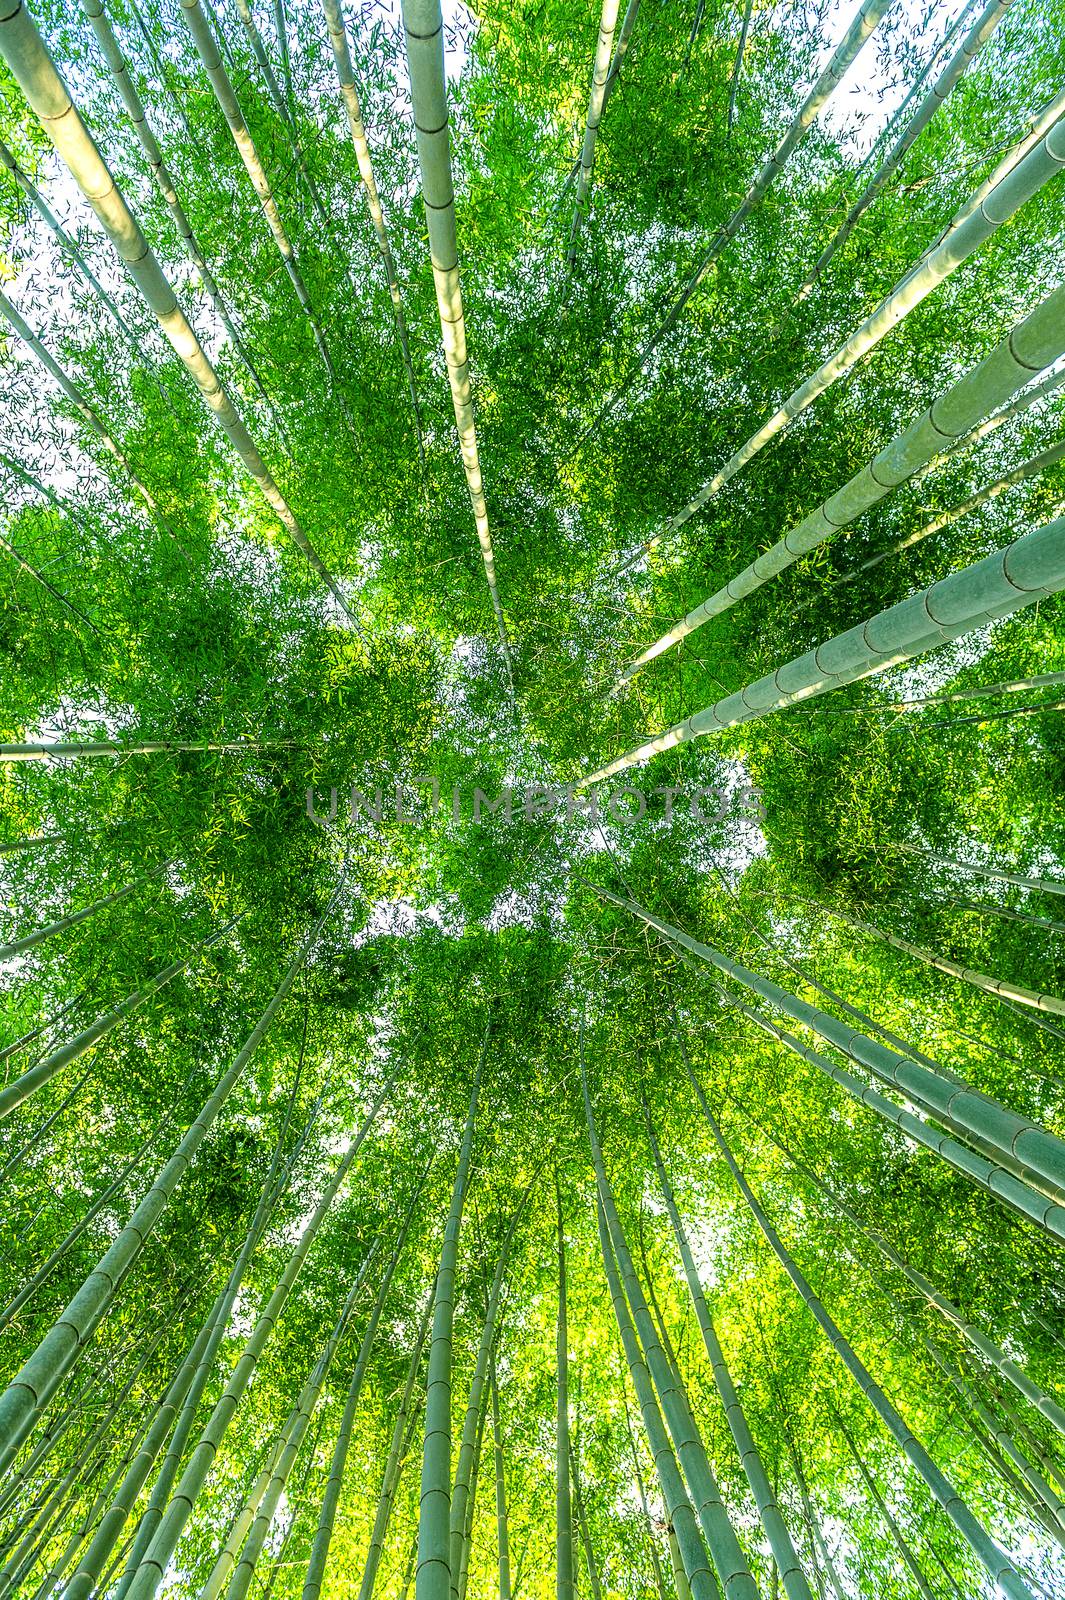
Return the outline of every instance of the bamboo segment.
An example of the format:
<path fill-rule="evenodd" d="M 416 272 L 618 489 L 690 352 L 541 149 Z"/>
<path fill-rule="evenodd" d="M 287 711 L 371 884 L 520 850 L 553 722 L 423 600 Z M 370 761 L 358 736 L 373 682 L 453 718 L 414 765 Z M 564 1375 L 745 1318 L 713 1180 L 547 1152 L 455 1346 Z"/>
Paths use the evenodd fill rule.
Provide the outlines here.
<path fill-rule="evenodd" d="M 451 1581 L 450 1530 L 451 1490 L 451 1411 L 453 1322 L 458 1246 L 472 1152 L 478 1096 L 489 1036 L 486 1031 L 473 1081 L 467 1119 L 458 1160 L 434 1293 L 433 1327 L 428 1364 L 416 1579 L 416 1600 L 449 1600 Z"/>
<path fill-rule="evenodd" d="M 601 1251 L 610 1295 L 631 1379 L 635 1390 L 666 1510 L 670 1532 L 676 1539 L 680 1568 L 690 1588 L 692 1600 L 718 1600 L 719 1593 L 695 1514 L 689 1501 L 627 1305 L 611 1243 L 601 1194 L 597 1193 L 597 1216 Z"/>
<path fill-rule="evenodd" d="M 788 428 L 817 398 L 850 372 L 860 359 L 894 328 L 1065 166 L 1065 121 L 1061 117 L 1016 166 L 917 263 L 841 346 L 783 402 L 776 412 L 735 452 L 704 488 L 665 524 L 670 534 L 684 524 L 737 475 L 764 446 Z"/>
<path fill-rule="evenodd" d="M 459 270 L 444 63 L 443 24 L 440 0 L 404 0 L 402 11 L 424 205 L 443 344 L 463 464 L 506 671 L 513 692 L 513 671 L 510 650 L 497 584 L 494 553 L 485 500 L 473 406 Z"/>
<path fill-rule="evenodd" d="M 1054 1015 L 1065 1015 L 1065 1000 L 1005 981 L 993 978 L 922 948 L 901 937 L 854 918 L 834 908 L 823 907 L 829 914 L 853 929 L 879 939 L 939 971 L 958 978 L 984 991 Z"/>
<path fill-rule="evenodd" d="M 629 0 L 618 34 L 604 88 L 603 112 L 609 100 L 629 47 L 640 7 L 640 0 Z M 578 157 L 578 168 L 581 161 Z"/>
<path fill-rule="evenodd" d="M 497 1378 L 494 1361 L 490 1376 L 491 1392 L 496 1505 L 498 1576 L 499 1600 L 512 1600 L 510 1569 L 509 1534 L 503 1447 Z M 360 1600 L 368 1600 L 368 1597 L 360 1596 Z"/>
<path fill-rule="evenodd" d="M 211 936 L 195 945 L 188 956 L 165 967 L 124 998 L 119 1004 L 76 1036 L 6 1085 L 0 1093 L 0 1121 L 58 1072 L 83 1054 L 109 1033 L 126 1017 L 188 967 L 195 956 L 220 940 L 240 921 L 239 916 Z"/>
<path fill-rule="evenodd" d="M 130 1600 L 151 1600 L 161 1584 L 180 1537 L 233 1416 L 253 1376 L 263 1350 L 281 1314 L 311 1246 L 353 1164 L 385 1098 L 392 1086 L 390 1080 L 379 1095 L 328 1181 L 319 1204 L 304 1227 L 281 1276 L 244 1347 L 229 1380 L 195 1446 L 149 1546 L 127 1590 Z"/>
<path fill-rule="evenodd" d="M 818 548 L 930 463 L 950 440 L 966 433 L 1029 381 L 1033 373 L 1052 363 L 1065 351 L 1065 287 L 1054 292 L 1025 318 L 978 364 L 942 394 L 852 478 L 714 594 L 694 608 L 628 666 L 617 683 L 620 688 L 635 672 L 798 561 Z M 1065 122 L 1061 147 L 1065 150 Z"/>
<path fill-rule="evenodd" d="M 1065 518 L 1058 518 L 969 567 L 957 571 L 914 596 L 887 609 L 697 713 L 578 781 L 580 789 L 698 736 L 728 728 L 799 703 L 921 655 L 1065 588 Z"/>
<path fill-rule="evenodd" d="M 0 946 L 0 962 L 4 962 L 34 947 L 57 933 L 68 931 L 101 910 L 119 903 L 166 869 L 172 863 L 166 862 L 117 891 L 98 899 L 86 907 L 61 919 L 56 923 L 40 928 L 8 944 Z"/>
<path fill-rule="evenodd" d="M 1065 1141 L 1008 1109 L 959 1078 L 919 1062 L 857 1032 L 852 1026 L 790 993 L 782 987 L 635 904 L 597 886 L 594 892 L 624 909 L 696 957 L 764 999 L 862 1065 L 875 1076 L 936 1117 L 945 1116 L 1029 1166 L 1061 1196 L 1065 1194 Z"/>
<path fill-rule="evenodd" d="M 573 1515 L 571 1496 L 568 1378 L 568 1340 L 566 1282 L 566 1261 L 561 1196 L 556 1190 L 558 1214 L 557 1220 L 558 1288 L 558 1320 L 556 1333 L 557 1407 L 556 1437 L 555 1532 L 556 1566 L 556 1600 L 574 1600 Z"/>
<path fill-rule="evenodd" d="M 176 187 L 129 71 L 126 59 L 108 18 L 103 0 L 81 0 L 82 8 L 92 27 L 152 173 L 153 178 L 174 223 L 187 258 L 199 273 L 213 308 L 257 390 L 278 422 L 263 384 L 190 224 L 178 195 Z"/>
<path fill-rule="evenodd" d="M 717 1389 L 740 1460 L 755 1499 L 763 1526 L 788 1600 L 814 1600 L 760 1455 L 747 1422 L 710 1314 L 690 1246 L 660 1152 L 646 1101 L 644 1111 L 652 1153 L 662 1192 L 682 1261 L 683 1268 Z"/>
<path fill-rule="evenodd" d="M 396 1414 L 378 1504 L 357 1600 L 372 1600 L 390 1518 L 400 1477 L 409 1430 L 408 1425 L 414 1389 L 429 1328 L 433 1302 L 431 1296 L 427 1299 L 415 1339 L 406 1381 Z M 335 1451 L 329 1479 L 339 1484 L 343 1471 L 343 1460 L 338 1465 Z M 318 1588 L 309 1590 L 306 1582 L 303 1591 L 304 1600 L 317 1600 Z"/>
<path fill-rule="evenodd" d="M 1023 462 L 1004 476 L 981 489 L 956 506 L 940 513 L 920 528 L 892 545 L 888 550 L 869 558 L 837 580 L 834 586 L 853 581 L 863 573 L 870 570 L 956 522 L 1009 489 L 1037 476 L 1065 457 L 1065 439 Z"/>
<path fill-rule="evenodd" d="M 326 21 L 360 175 L 364 189 L 392 305 L 397 337 L 406 371 L 420 453 L 424 454 L 420 411 L 399 282 L 379 196 L 357 90 L 340 0 L 323 0 Z"/>
<path fill-rule="evenodd" d="M 568 265 L 572 268 L 575 262 L 578 237 L 588 204 L 594 165 L 597 134 L 605 103 L 607 82 L 610 71 L 613 42 L 620 0 L 602 0 L 602 6 L 588 107 L 577 181 L 577 194 L 567 254 Z"/>
<path fill-rule="evenodd" d="M 874 1410 L 1000 1591 L 1013 1600 L 1034 1600 L 1033 1594 L 1006 1553 L 993 1541 L 903 1419 L 835 1323 L 779 1237 L 743 1175 L 696 1079 L 690 1075 L 706 1120 L 757 1225 L 797 1291 L 870 1406 Z"/>
<path fill-rule="evenodd" d="M 22 0 L 0 0 L 0 50 L 30 105 L 105 230 L 126 269 L 244 465 L 292 539 L 351 620 L 359 626 L 336 583 L 317 554 L 260 455 L 257 446 L 183 312 L 174 291 L 110 173 L 71 98 Z"/>
<path fill-rule="evenodd" d="M 257 64 L 266 84 L 269 97 L 287 131 L 293 155 L 317 216 L 327 234 L 332 234 L 331 222 L 307 162 L 295 118 L 276 78 L 248 0 L 236 0 L 236 7 Z"/>
<path fill-rule="evenodd" d="M 1009 884 L 1033 891 L 1065 896 L 1065 882 L 1026 876 L 997 869 L 981 863 L 968 863 L 957 859 L 940 856 L 931 851 L 909 844 L 898 844 L 896 848 L 926 857 L 935 863 L 978 875 L 990 880 Z"/>
<path fill-rule="evenodd" d="M 165 1162 L 131 1216 L 59 1317 L 0 1397 L 0 1472 L 9 1466 L 21 1444 L 108 1309 L 120 1284 L 139 1254 L 259 1044 L 331 914 L 344 885 L 341 878 L 323 914 L 296 953 L 273 996 L 242 1048 L 221 1077 L 169 1160 Z"/>
<path fill-rule="evenodd" d="M 940 107 L 948 98 L 965 72 L 991 38 L 1013 0 L 988 0 L 988 3 L 899 136 L 815 265 L 800 294 L 805 294 L 849 237 L 860 218 L 882 191 L 906 154 Z"/>

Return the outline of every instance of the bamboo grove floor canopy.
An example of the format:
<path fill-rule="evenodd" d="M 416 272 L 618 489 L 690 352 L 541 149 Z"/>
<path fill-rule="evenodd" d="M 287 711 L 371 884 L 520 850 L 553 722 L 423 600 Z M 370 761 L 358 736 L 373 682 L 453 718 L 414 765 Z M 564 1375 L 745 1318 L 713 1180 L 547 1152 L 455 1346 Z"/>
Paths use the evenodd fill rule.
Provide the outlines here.
<path fill-rule="evenodd" d="M 1065 14 L 1060 0 L 521 0 L 0 0 L 0 1348 L 0 1600 L 539 1600 L 1051 1600 L 1065 1593 Z"/>

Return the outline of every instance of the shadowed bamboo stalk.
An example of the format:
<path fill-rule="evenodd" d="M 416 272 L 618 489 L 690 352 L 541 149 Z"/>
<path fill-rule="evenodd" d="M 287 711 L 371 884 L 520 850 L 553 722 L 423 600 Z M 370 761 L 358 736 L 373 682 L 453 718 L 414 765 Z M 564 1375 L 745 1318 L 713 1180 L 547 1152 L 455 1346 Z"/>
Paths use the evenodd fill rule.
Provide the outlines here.
<path fill-rule="evenodd" d="M 127 1591 L 131 1600 L 152 1600 L 160 1585 L 224 1436 L 257 1367 L 260 1356 L 275 1327 L 319 1229 L 349 1173 L 393 1083 L 391 1078 L 378 1094 L 370 1110 L 350 1142 L 291 1253 L 282 1274 L 258 1318 L 221 1396 L 217 1401 L 160 1520 L 155 1533 Z"/>
<path fill-rule="evenodd" d="M 187 258 L 199 274 L 212 306 L 232 345 L 258 392 L 269 408 L 276 425 L 282 426 L 192 228 L 179 197 L 177 189 L 130 73 L 124 53 L 107 16 L 103 0 L 80 0 L 83 12 L 90 22 L 161 196 L 172 219 Z"/>
<path fill-rule="evenodd" d="M 709 1550 L 728 1600 L 758 1600 L 758 1591 L 733 1528 L 687 1398 L 665 1351 L 644 1297 L 607 1175 L 594 1119 L 582 1054 L 581 1065 L 584 1106 L 597 1184 L 613 1250 L 649 1373 L 661 1402 L 662 1411 Z"/>
<path fill-rule="evenodd" d="M 39 1414 L 45 1409 L 114 1299 L 118 1286 L 134 1264 L 183 1177 L 291 987 L 338 901 L 344 882 L 343 876 L 331 895 L 325 911 L 293 957 L 275 993 L 228 1069 L 224 1072 L 174 1152 L 158 1172 L 140 1203 L 53 1325 L 0 1396 L 0 1472 L 8 1467 Z"/>
<path fill-rule="evenodd" d="M 0 1092 L 0 1119 L 5 1118 L 14 1109 L 57 1073 L 83 1054 L 109 1033 L 127 1016 L 184 970 L 199 953 L 210 948 L 232 930 L 246 913 L 242 913 L 214 934 L 196 944 L 187 956 L 165 967 L 124 998 L 119 1004 L 68 1042 L 10 1082 Z"/>
<path fill-rule="evenodd" d="M 922 655 L 1065 588 L 1065 518 L 1059 518 L 1009 544 L 981 561 L 960 570 L 783 665 L 580 779 L 574 787 L 580 789 L 699 736 L 720 731 L 789 707 Z"/>
<path fill-rule="evenodd" d="M 1015 325 L 1009 334 L 978 364 L 946 390 L 850 480 L 781 536 L 771 547 L 668 630 L 623 672 L 616 687 L 621 688 L 639 669 L 818 548 L 898 488 L 939 454 L 945 442 L 966 432 L 1065 351 L 1065 287 L 1055 292 Z"/>
<path fill-rule="evenodd" d="M 1065 933 L 1065 923 L 1024 913 L 1013 909 L 984 902 L 965 901 L 948 895 L 946 903 L 956 909 L 977 914 L 993 915 L 1055 933 Z"/>
<path fill-rule="evenodd" d="M 595 158 L 597 134 L 605 103 L 614 36 L 620 0 L 602 0 L 602 5 L 585 126 L 577 178 L 577 194 L 567 253 L 567 261 L 570 268 L 574 265 L 579 234 L 589 202 Z"/>
<path fill-rule="evenodd" d="M 812 1005 L 636 904 L 593 884 L 595 894 L 626 911 L 669 940 L 756 994 L 828 1042 L 933 1116 L 946 1117 L 1016 1160 L 1026 1163 L 1059 1195 L 1065 1194 L 1065 1141 L 975 1089 L 961 1079 L 924 1064 L 856 1031 L 851 1025 Z"/>
<path fill-rule="evenodd" d="M 318 350 L 335 393 L 347 416 L 347 407 L 324 332 L 298 265 L 293 247 L 280 214 L 270 182 L 220 53 L 214 29 L 199 0 L 180 0 L 181 10 L 198 55 L 252 185 L 295 294 L 312 331 Z"/>
<path fill-rule="evenodd" d="M 285 747 L 288 741 L 267 741 L 263 742 L 243 740 L 225 743 L 165 741 L 142 741 L 125 744 L 114 742 L 83 743 L 63 742 L 43 744 L 0 744 L 0 763 L 85 757 L 97 757 L 186 752 L 248 752 Z"/>
<path fill-rule="evenodd" d="M 76 606 L 59 590 L 13 545 L 4 536 L 0 534 L 0 548 L 27 574 L 79 621 L 84 623 L 99 636 L 101 631 L 98 625 Z"/>
<path fill-rule="evenodd" d="M 1047 468 L 1065 457 L 1065 439 L 1054 445 L 1023 462 L 1004 476 L 981 489 L 956 506 L 939 513 L 922 527 L 893 544 L 886 550 L 867 559 L 835 581 L 833 588 L 853 581 L 861 575 L 956 522 L 1009 489 L 1039 475 Z"/>
<path fill-rule="evenodd" d="M 360 1586 L 358 1600 L 371 1600 L 375 1586 L 410 1432 L 409 1423 L 413 1394 L 429 1329 L 433 1303 L 432 1296 L 428 1296 L 415 1338 L 406 1380 L 395 1418 L 376 1512 Z M 338 1474 L 331 1466 L 331 1479 L 342 1480 L 343 1466 L 341 1461 Z M 318 1589 L 311 1591 L 316 1600 Z M 306 1584 L 303 1593 L 307 1597 Z"/>
<path fill-rule="evenodd" d="M 467 1117 L 456 1170 L 433 1297 L 433 1322 L 428 1365 L 415 1590 L 417 1600 L 449 1600 L 451 1581 L 450 1540 L 452 1350 L 455 1286 L 460 1232 L 471 1160 L 480 1085 L 490 1034 L 490 1025 L 485 1034 L 473 1080 Z"/>
<path fill-rule="evenodd" d="M 658 1600 L 666 1600 L 666 1591 L 662 1566 L 656 1542 L 655 1533 L 639 1458 L 639 1454 L 630 1416 L 627 1394 L 623 1382 L 622 1387 L 623 1408 L 634 1474 L 645 1528 Z"/>
<path fill-rule="evenodd" d="M 803 1571 L 759 1452 L 749 1428 L 717 1335 L 658 1144 L 647 1103 L 644 1098 L 644 1112 L 649 1141 L 664 1200 L 681 1257 L 685 1276 L 720 1400 L 745 1474 L 755 1499 L 762 1525 L 789 1600 L 814 1600 Z"/>
<path fill-rule="evenodd" d="M 719 1589 L 711 1568 L 697 1519 L 688 1497 L 626 1302 L 614 1254 L 601 1195 L 597 1187 L 596 1206 L 601 1252 L 610 1295 L 630 1376 L 634 1387 L 665 1507 L 669 1530 L 676 1537 L 681 1569 L 689 1585 L 694 1600 L 719 1600 Z"/>
<path fill-rule="evenodd" d="M 495 1484 L 498 1575 L 499 1600 L 511 1600 L 512 1595 L 510 1569 L 509 1536 L 503 1443 L 501 1427 L 498 1386 L 494 1359 L 490 1376 Z M 361 1594 L 358 1600 L 367 1600 Z"/>
<path fill-rule="evenodd" d="M 257 65 L 266 85 L 268 95 L 288 135 L 292 153 L 320 223 L 329 236 L 332 232 L 331 222 L 312 174 L 308 166 L 294 111 L 286 100 L 275 74 L 248 0 L 236 0 L 236 8 Z"/>
<path fill-rule="evenodd" d="M 166 862 L 125 886 L 52 924 L 37 929 L 8 944 L 0 946 L 0 962 L 6 961 L 27 950 L 36 946 L 55 934 L 71 930 L 101 910 L 121 902 L 167 869 L 173 863 Z"/>
<path fill-rule="evenodd" d="M 744 10 L 733 70 L 731 75 L 726 127 L 730 133 L 735 119 L 740 79 L 745 56 L 747 41 L 753 9 L 753 0 L 745 0 Z"/>
<path fill-rule="evenodd" d="M 362 182 L 392 305 L 396 332 L 406 372 L 420 454 L 424 457 L 421 416 L 399 282 L 376 182 L 357 89 L 341 4 L 341 0 L 323 0 L 324 12 L 360 176 Z"/>
<path fill-rule="evenodd" d="M 882 1494 L 842 1417 L 833 1406 L 832 1411 L 837 1428 L 843 1437 L 869 1494 L 889 1530 L 897 1549 L 923 1600 L 938 1600 L 902 1530 Z"/>
<path fill-rule="evenodd" d="M 71 98 L 22 0 L 0 0 L 0 50 L 29 103 L 114 247 L 122 263 L 244 465 L 291 538 L 352 621 L 358 623 L 265 464 L 254 441 L 179 304 L 175 292 L 110 173 Z"/>
<path fill-rule="evenodd" d="M 813 86 L 777 148 L 762 166 L 743 199 L 728 219 L 714 234 L 699 262 L 665 317 L 645 343 L 636 361 L 618 387 L 607 399 L 594 422 L 583 437 L 589 437 L 636 381 L 660 343 L 676 325 L 690 298 L 706 277 L 717 258 L 764 198 L 766 193 L 827 102 L 867 40 L 892 7 L 894 0 L 864 0 L 843 39 Z"/>
<path fill-rule="evenodd" d="M 231 1312 L 252 1257 L 262 1237 L 274 1207 L 284 1191 L 315 1120 L 314 1110 L 288 1159 L 283 1161 L 283 1151 L 302 1074 L 295 1072 L 280 1131 L 253 1218 L 223 1288 L 209 1334 L 178 1416 L 161 1466 L 125 1557 L 123 1574 L 115 1592 L 115 1600 L 122 1600 L 130 1587 L 162 1517 L 219 1350 L 227 1328 Z M 133 1492 L 125 1507 L 128 1516 L 140 1489 L 131 1485 Z"/>
<path fill-rule="evenodd" d="M 896 843 L 895 848 L 925 857 L 937 865 L 946 866 L 972 873 L 993 881 L 1002 882 L 1034 891 L 1056 895 L 1065 895 L 1065 882 L 1026 876 L 993 868 L 984 863 L 971 863 L 941 856 L 932 851 L 906 843 Z"/>
<path fill-rule="evenodd" d="M 1031 1590 L 1007 1554 L 990 1537 L 885 1394 L 833 1320 L 781 1240 L 742 1173 L 699 1084 L 689 1069 L 688 1074 L 716 1143 L 760 1231 L 790 1279 L 801 1300 L 813 1316 L 856 1385 L 995 1584 L 1011 1600 L 1035 1600 Z"/>
<path fill-rule="evenodd" d="M 946 102 L 968 68 L 990 40 L 1013 0 L 989 0 L 987 4 L 898 137 L 820 257 L 799 292 L 800 298 L 805 296 L 840 248 L 844 245 L 863 214 L 881 193 L 905 156 L 942 104 Z"/>
<path fill-rule="evenodd" d="M 494 551 L 488 522 L 474 413 L 459 271 L 444 62 L 443 23 L 440 0 L 403 0 L 402 13 L 421 181 L 444 352 L 464 470 L 506 671 L 513 692 L 512 660 L 496 577 Z"/>
<path fill-rule="evenodd" d="M 558 1284 L 558 1318 L 556 1334 L 556 1447 L 555 1502 L 556 1600 L 574 1600 L 573 1515 L 571 1496 L 568 1375 L 568 1331 L 565 1245 L 561 1196 L 556 1176 Z"/>
<path fill-rule="evenodd" d="M 665 531 L 670 534 L 683 525 L 740 472 L 763 447 L 786 430 L 818 398 L 853 369 L 856 364 L 1041 189 L 1065 167 L 1065 124 L 1060 117 L 1050 130 L 962 221 L 957 222 L 938 244 L 910 270 L 850 336 L 811 374 L 723 465 L 704 488 L 666 522 Z"/>
<path fill-rule="evenodd" d="M 589 1520 L 582 1490 L 579 1459 L 579 1449 L 576 1439 L 571 1443 L 569 1465 L 573 1489 L 573 1502 L 576 1522 L 584 1555 L 592 1600 L 603 1600 L 603 1591 L 593 1544 Z"/>
<path fill-rule="evenodd" d="M 869 1239 L 886 1261 L 892 1265 L 942 1317 L 959 1331 L 971 1348 L 1007 1379 L 1024 1398 L 1061 1433 L 1065 1436 L 1065 1410 L 992 1340 L 971 1322 L 960 1308 L 937 1288 L 924 1274 L 907 1262 L 879 1231 L 861 1218 L 834 1190 L 787 1149 L 788 1160 L 864 1237 Z"/>

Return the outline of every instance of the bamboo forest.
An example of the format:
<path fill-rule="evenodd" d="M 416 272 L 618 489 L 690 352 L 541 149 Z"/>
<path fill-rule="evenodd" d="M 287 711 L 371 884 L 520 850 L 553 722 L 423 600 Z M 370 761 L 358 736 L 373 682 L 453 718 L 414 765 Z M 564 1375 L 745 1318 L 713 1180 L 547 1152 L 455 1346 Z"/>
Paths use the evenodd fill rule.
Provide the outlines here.
<path fill-rule="evenodd" d="M 0 1600 L 1062 1600 L 1065 1570 L 1065 0 L 0 0 Z"/>

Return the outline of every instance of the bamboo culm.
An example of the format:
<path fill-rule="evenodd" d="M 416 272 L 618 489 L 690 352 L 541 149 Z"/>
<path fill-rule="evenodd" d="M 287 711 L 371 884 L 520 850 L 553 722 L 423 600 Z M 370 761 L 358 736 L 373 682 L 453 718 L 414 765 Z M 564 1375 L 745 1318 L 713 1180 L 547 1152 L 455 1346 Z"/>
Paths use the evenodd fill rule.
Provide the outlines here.
<path fill-rule="evenodd" d="M 348 1175 L 392 1085 L 391 1080 L 383 1087 L 337 1166 L 291 1254 L 281 1276 L 244 1347 L 223 1392 L 216 1403 L 163 1514 L 148 1548 L 126 1592 L 131 1600 L 153 1600 L 226 1431 L 256 1369 L 261 1354 L 281 1314 L 311 1246 L 340 1189 Z"/>
<path fill-rule="evenodd" d="M 359 626 L 331 574 L 321 560 L 265 464 L 256 445 L 184 313 L 171 286 L 74 105 L 23 0 L 0 0 L 0 50 L 30 105 L 115 248 L 117 254 L 250 475 L 294 542 L 352 621 Z"/>
<path fill-rule="evenodd" d="M 296 953 L 266 1009 L 171 1156 L 157 1174 L 144 1197 L 57 1320 L 0 1396 L 0 1471 L 7 1469 L 38 1415 L 44 1410 L 110 1305 L 120 1283 L 135 1262 L 197 1152 L 295 980 L 333 910 L 344 884 L 341 878 L 323 914 Z"/>
<path fill-rule="evenodd" d="M 594 167 L 598 130 L 605 103 L 612 56 L 613 42 L 619 8 L 619 0 L 602 0 L 602 4 L 588 105 L 577 180 L 577 194 L 567 253 L 567 263 L 571 269 L 575 262 L 578 238 L 588 204 Z"/>
<path fill-rule="evenodd" d="M 695 1077 L 689 1074 L 705 1118 L 756 1223 L 801 1298 L 866 1399 L 991 1578 L 1008 1600 L 1035 1600 L 1031 1590 L 1005 1552 L 995 1544 L 873 1378 L 842 1333 L 783 1244 L 742 1173 Z"/>
<path fill-rule="evenodd" d="M 166 862 L 120 889 L 98 899 L 86 907 L 65 917 L 54 923 L 36 930 L 0 947 L 0 962 L 4 962 L 36 946 L 58 933 L 69 931 L 98 912 L 121 902 L 168 868 L 173 863 Z"/>
<path fill-rule="evenodd" d="M 814 1600 L 763 1463 L 747 1422 L 715 1329 L 650 1118 L 649 1109 L 645 1100 L 644 1111 L 650 1145 L 663 1196 L 682 1261 L 685 1276 L 721 1403 L 744 1471 L 755 1499 L 761 1521 L 781 1578 L 788 1600 Z"/>
<path fill-rule="evenodd" d="M 675 624 L 631 664 L 618 680 L 618 689 L 640 669 L 702 626 L 820 547 L 936 458 L 946 440 L 965 434 L 1030 380 L 1032 373 L 1056 361 L 1065 350 L 1065 288 L 1052 294 L 1019 323 L 979 364 L 940 395 L 925 411 L 844 485 L 792 527 L 758 558 Z"/>
<path fill-rule="evenodd" d="M 967 568 L 960 569 L 908 599 L 886 609 L 696 713 L 579 780 L 578 790 L 699 736 L 720 731 L 800 703 L 922 655 L 1065 588 L 1065 518 L 1058 518 Z"/>
<path fill-rule="evenodd" d="M 496 576 L 494 551 L 488 520 L 474 413 L 459 270 L 444 63 L 443 23 L 440 0 L 403 0 L 402 13 L 423 196 L 441 331 L 461 454 L 504 663 L 513 694 L 513 666 Z"/>
<path fill-rule="evenodd" d="M 556 1334 L 556 1438 L 555 1504 L 556 1600 L 574 1600 L 573 1515 L 571 1496 L 568 1370 L 568 1331 L 565 1244 L 561 1198 L 556 1179 L 558 1283 L 558 1318 Z"/>
<path fill-rule="evenodd" d="M 490 1034 L 486 1031 L 472 1085 L 468 1112 L 455 1175 L 434 1292 L 433 1322 L 428 1364 L 415 1593 L 417 1600 L 449 1600 L 451 1584 L 450 1548 L 452 1343 L 458 1246 L 473 1146 L 480 1083 Z"/>

